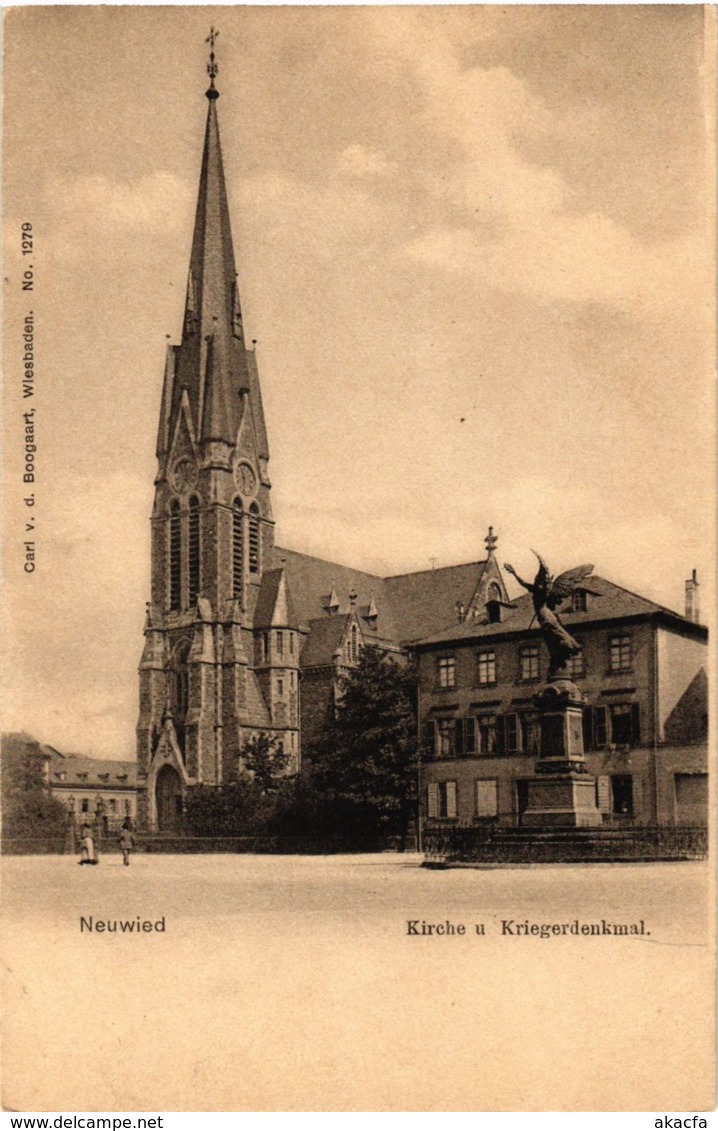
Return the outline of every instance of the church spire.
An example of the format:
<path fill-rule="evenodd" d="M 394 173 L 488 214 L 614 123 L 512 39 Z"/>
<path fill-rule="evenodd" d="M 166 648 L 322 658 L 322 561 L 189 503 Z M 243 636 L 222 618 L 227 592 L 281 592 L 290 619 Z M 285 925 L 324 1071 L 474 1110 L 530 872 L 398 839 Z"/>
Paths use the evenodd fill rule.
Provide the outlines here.
<path fill-rule="evenodd" d="M 242 412 L 241 394 L 250 388 L 249 363 L 245 344 L 217 112 L 218 91 L 215 84 L 218 71 L 214 48 L 218 33 L 213 27 L 207 39 L 211 49 L 207 71 L 211 82 L 206 92 L 208 104 L 200 180 L 192 244 L 182 340 L 178 369 L 179 385 L 188 389 L 197 436 L 201 440 L 216 440 L 231 444 L 235 442 Z M 261 407 L 253 405 L 253 412 L 261 412 Z"/>

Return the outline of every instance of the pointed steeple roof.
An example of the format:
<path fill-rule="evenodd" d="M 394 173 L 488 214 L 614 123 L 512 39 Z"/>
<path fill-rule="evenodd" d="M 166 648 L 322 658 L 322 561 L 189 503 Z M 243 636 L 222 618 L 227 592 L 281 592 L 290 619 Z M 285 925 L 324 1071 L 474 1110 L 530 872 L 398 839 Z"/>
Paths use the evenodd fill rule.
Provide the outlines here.
<path fill-rule="evenodd" d="M 241 327 L 241 318 L 235 319 L 235 305 L 239 305 L 236 290 L 236 271 L 228 204 L 219 133 L 217 110 L 218 93 L 213 87 L 206 94 L 215 96 L 209 98 L 200 181 L 190 263 L 190 276 L 188 286 L 188 312 L 194 316 L 200 336 L 204 339 L 214 331 L 214 318 L 223 330 L 232 336 L 235 322 Z"/>
<path fill-rule="evenodd" d="M 253 390 L 249 370 L 251 355 L 245 343 L 217 112 L 219 94 L 214 85 L 217 68 L 212 51 L 208 68 L 211 82 L 207 91 L 208 107 L 186 296 L 182 343 L 178 350 L 173 406 L 176 412 L 183 388 L 187 389 L 197 437 L 201 441 L 220 441 L 234 445 L 242 414 L 241 397 Z M 251 409 L 254 417 L 262 417 L 261 401 Z"/>

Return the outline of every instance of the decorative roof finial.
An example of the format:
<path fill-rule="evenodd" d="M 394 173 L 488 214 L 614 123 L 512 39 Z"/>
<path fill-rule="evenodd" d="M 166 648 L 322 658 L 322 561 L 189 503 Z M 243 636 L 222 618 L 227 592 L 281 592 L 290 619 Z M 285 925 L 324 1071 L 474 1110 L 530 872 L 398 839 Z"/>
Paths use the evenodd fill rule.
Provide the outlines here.
<path fill-rule="evenodd" d="M 488 530 L 488 534 L 485 541 L 486 548 L 489 555 L 493 554 L 499 538 L 493 534 L 493 526 L 489 526 Z"/>
<path fill-rule="evenodd" d="M 211 101 L 215 100 L 219 97 L 219 93 L 215 88 L 215 78 L 218 72 L 218 65 L 215 60 L 214 45 L 219 33 L 212 26 L 210 32 L 205 42 L 210 44 L 210 57 L 207 66 L 207 72 L 210 77 L 210 86 L 206 93 L 206 97 Z"/>

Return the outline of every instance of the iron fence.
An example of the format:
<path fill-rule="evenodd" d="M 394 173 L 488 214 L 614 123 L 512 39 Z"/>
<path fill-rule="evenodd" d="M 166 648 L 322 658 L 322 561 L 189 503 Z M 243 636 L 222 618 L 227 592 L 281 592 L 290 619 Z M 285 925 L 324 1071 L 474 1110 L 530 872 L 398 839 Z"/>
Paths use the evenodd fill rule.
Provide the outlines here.
<path fill-rule="evenodd" d="M 508 863 L 601 862 L 704 859 L 708 850 L 708 832 L 706 826 L 625 824 L 621 826 L 590 828 L 523 827 L 517 824 L 498 823 L 466 827 L 430 826 L 423 830 L 423 849 L 426 863 Z"/>

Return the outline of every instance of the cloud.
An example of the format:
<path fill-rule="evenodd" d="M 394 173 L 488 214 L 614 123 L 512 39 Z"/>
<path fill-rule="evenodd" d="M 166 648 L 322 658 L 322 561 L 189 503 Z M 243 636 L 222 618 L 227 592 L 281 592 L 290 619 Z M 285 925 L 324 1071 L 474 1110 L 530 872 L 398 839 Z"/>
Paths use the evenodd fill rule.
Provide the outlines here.
<path fill-rule="evenodd" d="M 661 314 L 679 303 L 687 309 L 710 287 L 711 247 L 702 230 L 675 240 L 643 241 L 599 206 L 578 209 L 576 192 L 555 167 L 527 160 L 525 153 L 536 136 L 563 136 L 561 111 L 552 108 L 507 66 L 466 67 L 459 44 L 440 34 L 419 15 L 413 20 L 402 11 L 400 49 L 410 61 L 422 95 L 417 98 L 417 118 L 426 136 L 417 176 L 427 196 L 443 207 L 443 215 L 432 215 L 427 204 L 420 230 L 403 242 L 401 258 L 503 291 L 548 300 L 601 303 L 629 310 L 638 316 Z M 610 159 L 610 130 L 603 131 L 595 160 Z M 650 192 L 650 186 L 635 184 L 635 196 Z M 432 148 L 439 157 L 432 162 Z"/>
<path fill-rule="evenodd" d="M 385 223 L 385 210 L 381 202 L 363 188 L 350 184 L 343 178 L 329 177 L 320 185 L 313 185 L 283 174 L 268 172 L 245 179 L 240 186 L 240 210 L 243 215 L 250 216 L 258 236 L 263 241 L 269 241 L 322 258 L 339 254 L 351 243 L 358 251 L 383 231 Z"/>
<path fill-rule="evenodd" d="M 129 234 L 141 232 L 163 235 L 183 230 L 194 193 L 186 182 L 168 171 L 159 170 L 134 182 L 113 181 L 101 174 L 73 179 L 54 178 L 49 181 L 46 195 L 57 220 L 87 226 L 98 226 Z"/>
<path fill-rule="evenodd" d="M 342 175 L 356 178 L 383 176 L 395 169 L 395 163 L 390 161 L 380 153 L 369 149 L 359 143 L 355 143 L 346 147 L 337 157 L 337 171 Z"/>

